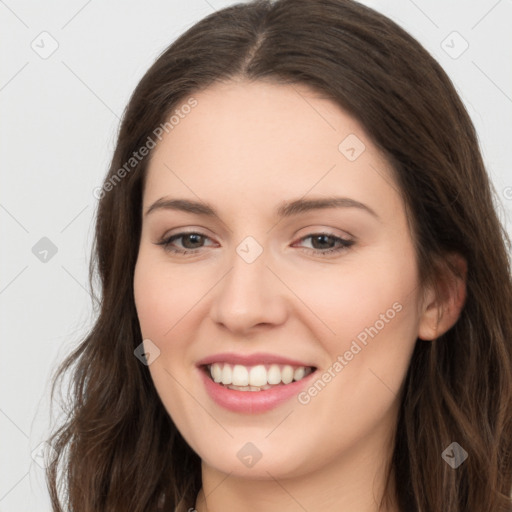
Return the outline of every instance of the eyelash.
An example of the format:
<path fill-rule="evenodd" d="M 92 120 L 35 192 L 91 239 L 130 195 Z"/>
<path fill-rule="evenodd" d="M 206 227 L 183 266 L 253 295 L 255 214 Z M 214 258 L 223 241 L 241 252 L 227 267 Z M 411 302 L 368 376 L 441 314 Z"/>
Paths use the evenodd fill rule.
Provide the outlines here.
<path fill-rule="evenodd" d="M 340 243 L 342 247 L 326 249 L 326 250 L 306 248 L 307 252 L 311 252 L 316 255 L 320 255 L 322 256 L 341 252 L 347 249 L 355 243 L 354 241 L 345 239 L 328 232 L 321 232 L 317 233 L 312 233 L 298 240 L 302 241 L 312 237 L 325 236 L 329 237 Z M 198 232 L 182 232 L 161 240 L 162 241 L 156 243 L 156 245 L 163 246 L 165 250 L 173 253 L 186 255 L 195 253 L 203 248 L 187 249 L 179 249 L 171 246 L 172 242 L 178 239 L 191 235 L 197 235 L 204 238 L 210 238 Z"/>

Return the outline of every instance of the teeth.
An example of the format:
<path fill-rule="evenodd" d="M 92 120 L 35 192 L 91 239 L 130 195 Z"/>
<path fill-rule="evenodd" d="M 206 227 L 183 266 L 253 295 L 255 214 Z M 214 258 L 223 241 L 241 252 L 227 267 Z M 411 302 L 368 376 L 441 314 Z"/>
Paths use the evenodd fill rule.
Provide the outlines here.
<path fill-rule="evenodd" d="M 300 367 L 296 369 L 295 369 L 294 373 L 293 378 L 295 381 L 301 380 L 305 375 L 305 369 L 304 367 Z"/>
<path fill-rule="evenodd" d="M 244 366 L 240 365 L 236 365 L 233 367 L 232 378 L 232 384 L 238 386 L 247 386 L 249 383 L 249 374 L 248 369 Z"/>
<path fill-rule="evenodd" d="M 281 379 L 284 384 L 288 384 L 292 382 L 293 380 L 294 374 L 294 370 L 291 366 L 287 365 L 285 365 L 281 373 Z"/>
<path fill-rule="evenodd" d="M 220 381 L 224 384 L 231 384 L 232 382 L 232 374 L 233 376 L 232 367 L 229 365 L 224 365 L 221 374 Z"/>
<path fill-rule="evenodd" d="M 231 389 L 242 391 L 258 391 L 268 389 L 273 386 L 283 384 L 288 384 L 294 381 L 298 381 L 311 373 L 312 369 L 309 367 L 293 367 L 289 365 L 282 365 L 272 364 L 266 366 L 262 364 L 250 367 L 239 365 L 233 365 L 226 363 L 214 363 L 207 368 L 214 382 L 219 383 Z"/>
<path fill-rule="evenodd" d="M 216 383 L 218 383 L 222 381 L 222 369 L 220 364 L 216 363 L 214 363 L 211 367 L 211 375 L 213 379 Z"/>
<path fill-rule="evenodd" d="M 267 373 L 264 365 L 258 365 L 251 368 L 249 374 L 249 384 L 252 386 L 262 386 L 267 384 Z"/>
<path fill-rule="evenodd" d="M 281 381 L 281 371 L 278 365 L 274 364 L 272 365 L 271 365 L 268 372 L 267 379 L 268 384 L 275 385 L 280 383 Z"/>

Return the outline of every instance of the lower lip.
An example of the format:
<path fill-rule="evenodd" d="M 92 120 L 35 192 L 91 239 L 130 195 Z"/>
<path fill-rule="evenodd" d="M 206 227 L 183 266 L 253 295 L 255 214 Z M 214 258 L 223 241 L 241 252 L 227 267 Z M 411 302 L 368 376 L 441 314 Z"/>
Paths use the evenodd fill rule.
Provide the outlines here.
<path fill-rule="evenodd" d="M 276 386 L 270 389 L 261 391 L 241 391 L 233 390 L 216 383 L 208 376 L 204 370 L 200 368 L 199 370 L 207 392 L 211 399 L 219 405 L 224 408 L 231 411 L 240 413 L 255 414 L 265 412 L 277 407 L 298 394 L 312 378 L 316 371 L 313 372 L 299 381 L 295 381 L 289 384 Z"/>

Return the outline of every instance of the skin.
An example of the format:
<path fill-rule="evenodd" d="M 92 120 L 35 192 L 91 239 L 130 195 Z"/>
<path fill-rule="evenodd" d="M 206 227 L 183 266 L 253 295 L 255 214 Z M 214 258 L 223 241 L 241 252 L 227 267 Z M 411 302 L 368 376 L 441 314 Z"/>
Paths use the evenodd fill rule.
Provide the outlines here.
<path fill-rule="evenodd" d="M 354 117 L 305 86 L 235 81 L 214 85 L 194 95 L 199 104 L 159 142 L 151 157 L 143 199 L 143 225 L 134 281 L 135 300 L 143 339 L 149 339 L 161 352 L 148 368 L 163 404 L 187 442 L 201 456 L 203 485 L 196 504 L 198 512 L 232 510 L 282 512 L 305 510 L 377 512 L 398 411 L 398 397 L 417 338 L 424 343 L 449 329 L 457 320 L 465 295 L 464 282 L 447 283 L 441 302 L 430 288 L 420 288 L 416 256 L 403 202 L 389 165 Z M 224 410 L 208 397 L 196 367 L 197 360 L 221 352 L 250 353 L 267 352 L 306 361 L 325 373 L 359 335 L 397 302 L 402 308 L 325 387 L 304 406 L 295 397 L 269 412 L 248 415 Z M 315 210 L 281 220 L 273 212 L 283 200 L 322 198 L 335 195 L 351 198 L 367 205 L 378 217 L 356 207 Z M 159 208 L 146 215 L 148 208 L 161 197 L 201 200 L 217 208 L 218 217 L 211 217 Z M 204 234 L 207 239 L 179 238 L 172 243 L 175 248 L 200 248 L 194 255 L 175 254 L 156 244 L 164 238 L 187 230 Z M 235 250 L 248 235 L 255 239 L 264 252 L 250 265 Z M 352 162 L 337 147 L 351 133 L 365 144 L 365 150 Z M 324 231 L 355 242 L 352 246 L 323 257 L 321 252 L 340 245 L 331 238 L 319 242 L 307 236 Z M 251 467 L 245 467 L 236 454 L 249 441 L 261 452 L 261 459 Z M 388 511 L 399 511 L 393 503 Z"/>

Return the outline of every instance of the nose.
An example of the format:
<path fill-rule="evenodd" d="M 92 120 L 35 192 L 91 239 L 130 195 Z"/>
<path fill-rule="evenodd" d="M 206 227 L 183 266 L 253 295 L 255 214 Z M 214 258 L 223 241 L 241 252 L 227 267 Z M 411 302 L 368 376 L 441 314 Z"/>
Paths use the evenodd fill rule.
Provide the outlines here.
<path fill-rule="evenodd" d="M 287 288 L 268 265 L 266 252 L 264 249 L 262 253 L 255 261 L 249 262 L 235 252 L 230 269 L 212 291 L 214 294 L 210 314 L 213 321 L 239 336 L 249 335 L 255 328 L 277 326 L 283 324 L 286 320 L 288 312 Z"/>

